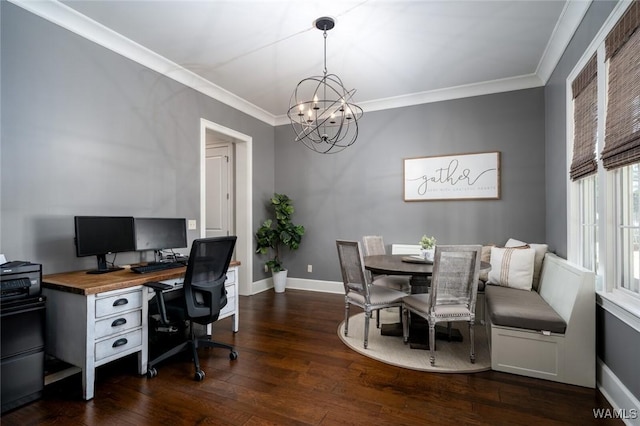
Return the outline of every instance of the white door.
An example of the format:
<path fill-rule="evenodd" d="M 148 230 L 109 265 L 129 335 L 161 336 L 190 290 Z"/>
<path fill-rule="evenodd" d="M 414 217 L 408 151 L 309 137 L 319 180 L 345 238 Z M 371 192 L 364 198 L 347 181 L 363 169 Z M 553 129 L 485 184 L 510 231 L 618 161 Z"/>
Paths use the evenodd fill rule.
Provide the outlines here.
<path fill-rule="evenodd" d="M 231 148 L 228 144 L 224 146 L 206 147 L 206 214 L 205 231 L 206 237 L 228 236 L 232 234 L 231 212 L 232 200 L 232 194 L 230 190 L 232 188 L 231 175 Z"/>

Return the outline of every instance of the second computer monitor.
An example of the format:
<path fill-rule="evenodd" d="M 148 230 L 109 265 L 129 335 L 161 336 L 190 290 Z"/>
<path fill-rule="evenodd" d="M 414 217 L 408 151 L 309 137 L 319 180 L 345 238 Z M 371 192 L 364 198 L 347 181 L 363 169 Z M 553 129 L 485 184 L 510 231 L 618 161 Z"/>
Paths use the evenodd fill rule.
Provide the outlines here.
<path fill-rule="evenodd" d="M 158 250 L 180 248 L 187 247 L 186 228 L 186 218 L 135 218 L 135 227 L 136 251 L 149 250 Z"/>

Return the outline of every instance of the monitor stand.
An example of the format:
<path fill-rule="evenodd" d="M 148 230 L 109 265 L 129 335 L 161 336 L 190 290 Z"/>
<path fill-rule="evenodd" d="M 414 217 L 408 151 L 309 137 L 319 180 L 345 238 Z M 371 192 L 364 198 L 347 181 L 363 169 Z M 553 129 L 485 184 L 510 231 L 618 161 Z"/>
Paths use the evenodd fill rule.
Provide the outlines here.
<path fill-rule="evenodd" d="M 113 272 L 125 269 L 120 267 L 108 267 L 106 260 L 106 254 L 102 254 L 100 255 L 96 255 L 98 265 L 98 269 L 86 271 L 87 274 L 101 274 Z"/>

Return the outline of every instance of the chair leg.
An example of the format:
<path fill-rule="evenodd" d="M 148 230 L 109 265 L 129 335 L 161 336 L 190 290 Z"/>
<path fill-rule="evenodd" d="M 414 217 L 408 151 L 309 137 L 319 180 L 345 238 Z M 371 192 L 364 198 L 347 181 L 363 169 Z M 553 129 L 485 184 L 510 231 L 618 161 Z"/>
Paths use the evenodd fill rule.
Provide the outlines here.
<path fill-rule="evenodd" d="M 406 307 L 401 307 L 401 320 L 403 331 L 403 340 L 405 344 L 407 344 L 409 339 L 409 322 L 410 318 L 409 311 Z"/>
<path fill-rule="evenodd" d="M 469 329 L 470 349 L 470 359 L 471 363 L 475 363 L 475 359 L 474 330 L 474 321 L 472 320 L 473 321 L 469 321 Z"/>
<path fill-rule="evenodd" d="M 365 312 L 365 319 L 364 338 L 364 348 L 367 349 L 368 345 L 368 340 L 369 326 L 371 315 L 371 311 L 367 310 Z"/>
<path fill-rule="evenodd" d="M 156 365 L 161 362 L 176 355 L 177 354 L 182 352 L 190 346 L 191 341 L 187 341 L 182 343 L 163 353 L 154 359 L 148 362 L 148 370 L 154 369 Z"/>
<path fill-rule="evenodd" d="M 195 368 L 196 374 L 200 371 L 201 371 L 198 354 L 197 351 L 197 346 L 195 342 L 196 341 L 191 341 L 189 345 L 192 353 L 192 356 Z"/>
<path fill-rule="evenodd" d="M 430 356 L 430 364 L 433 366 L 435 363 L 435 321 L 428 321 L 429 325 L 429 336 Z"/>
<path fill-rule="evenodd" d="M 226 349 L 233 351 L 234 349 L 235 348 L 231 345 L 226 344 L 218 342 L 208 339 L 198 339 L 197 342 L 197 347 L 219 348 Z"/>
<path fill-rule="evenodd" d="M 380 309 L 377 309 L 376 312 L 376 326 L 379 330 L 380 326 Z"/>
<path fill-rule="evenodd" d="M 347 302 L 345 302 L 345 318 L 344 322 L 345 324 L 344 328 L 344 332 L 345 338 L 348 334 L 349 316 L 349 303 Z"/>

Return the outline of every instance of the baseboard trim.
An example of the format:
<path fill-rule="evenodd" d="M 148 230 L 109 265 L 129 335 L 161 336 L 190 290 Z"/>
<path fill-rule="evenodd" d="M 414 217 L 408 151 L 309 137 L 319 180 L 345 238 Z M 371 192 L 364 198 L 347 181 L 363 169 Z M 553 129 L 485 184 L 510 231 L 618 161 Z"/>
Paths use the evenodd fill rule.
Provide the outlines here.
<path fill-rule="evenodd" d="M 598 358 L 597 360 L 596 375 L 597 387 L 609 402 L 612 406 L 615 413 L 623 414 L 620 418 L 626 425 L 640 426 L 640 402 L 619 379 L 608 366 Z M 595 409 L 604 407 L 593 407 Z"/>
<path fill-rule="evenodd" d="M 343 282 L 339 282 L 293 278 L 287 278 L 287 289 L 291 289 L 311 291 L 339 294 L 344 294 Z M 272 278 L 267 278 L 262 280 L 254 282 L 252 285 L 252 290 L 251 294 L 257 294 L 261 292 L 269 290 L 273 288 L 273 282 Z"/>

